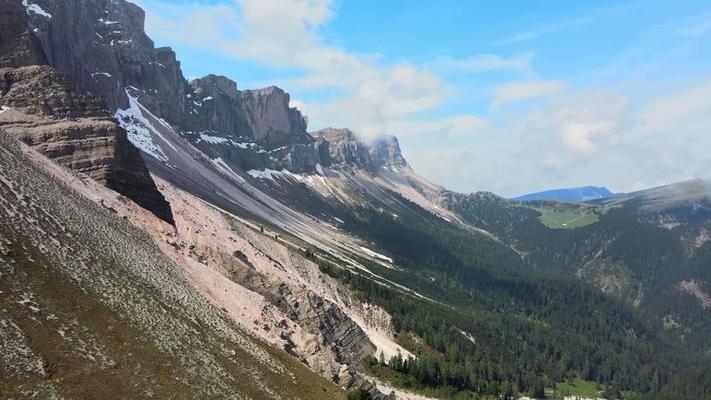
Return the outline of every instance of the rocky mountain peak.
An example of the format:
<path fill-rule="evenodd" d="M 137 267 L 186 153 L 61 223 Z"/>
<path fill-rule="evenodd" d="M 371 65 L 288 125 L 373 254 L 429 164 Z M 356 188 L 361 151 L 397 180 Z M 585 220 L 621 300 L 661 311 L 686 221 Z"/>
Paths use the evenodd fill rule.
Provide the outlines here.
<path fill-rule="evenodd" d="M 290 107 L 290 95 L 274 85 L 263 89 L 240 91 L 240 106 L 250 126 L 253 139 L 268 148 L 274 148 L 294 143 L 309 143 L 309 138 L 306 131 L 307 121 L 298 109 Z"/>
<path fill-rule="evenodd" d="M 374 171 L 374 165 L 370 157 L 370 153 L 367 145 L 359 140 L 352 131 L 346 128 L 327 128 L 311 134 L 317 139 L 315 140 L 327 143 L 327 149 L 328 159 L 325 165 L 334 165 L 353 166 L 362 168 L 368 171 Z"/>
<path fill-rule="evenodd" d="M 236 82 L 224 76 L 220 75 L 209 74 L 207 76 L 190 81 L 191 86 L 195 90 L 196 94 L 209 94 L 213 95 L 219 93 L 224 95 L 233 100 L 237 100 L 239 96 L 239 93 Z"/>
<path fill-rule="evenodd" d="M 369 172 L 374 172 L 383 167 L 402 167 L 408 165 L 401 152 L 398 139 L 392 135 L 383 136 L 376 139 L 369 144 L 363 141 L 351 130 L 347 128 L 334 128 L 330 127 L 311 133 L 320 145 L 322 154 L 327 154 L 327 159 L 322 161 L 322 165 L 341 164 L 363 168 Z"/>
<path fill-rule="evenodd" d="M 398 167 L 408 166 L 407 162 L 402 155 L 398 139 L 393 135 L 388 135 L 375 139 L 370 149 L 370 154 L 373 161 L 377 166 Z"/>
<path fill-rule="evenodd" d="M 316 132 L 313 135 L 317 137 L 321 137 L 331 142 L 338 142 L 345 141 L 356 142 L 356 137 L 354 133 L 350 129 L 346 128 L 337 128 L 329 127 Z"/>

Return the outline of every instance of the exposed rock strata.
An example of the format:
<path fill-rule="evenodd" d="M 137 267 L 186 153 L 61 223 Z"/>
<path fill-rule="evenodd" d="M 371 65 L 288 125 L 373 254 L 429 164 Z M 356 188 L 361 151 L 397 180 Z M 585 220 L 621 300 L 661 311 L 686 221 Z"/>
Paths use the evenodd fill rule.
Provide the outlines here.
<path fill-rule="evenodd" d="M 0 127 L 6 131 L 60 164 L 86 174 L 105 185 L 127 196 L 169 223 L 173 222 L 169 204 L 157 190 L 137 149 L 128 140 L 125 133 L 108 114 L 100 100 L 75 88 L 73 84 L 67 77 L 48 66 L 28 66 L 24 67 L 0 69 L 2 105 L 6 109 L 0 116 Z"/>

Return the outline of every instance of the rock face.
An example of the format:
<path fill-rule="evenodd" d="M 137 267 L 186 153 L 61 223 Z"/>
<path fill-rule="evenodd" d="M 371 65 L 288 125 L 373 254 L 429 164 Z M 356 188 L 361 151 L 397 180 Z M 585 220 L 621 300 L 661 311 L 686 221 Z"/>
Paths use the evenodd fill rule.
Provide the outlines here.
<path fill-rule="evenodd" d="M 307 144 L 306 121 L 299 111 L 289 106 L 289 94 L 274 86 L 258 90 L 238 91 L 235 83 L 226 77 L 211 75 L 189 82 L 185 80 L 174 52 L 169 48 L 156 48 L 144 31 L 145 12 L 135 5 L 123 0 L 34 0 L 52 18 L 29 12 L 29 24 L 43 48 L 50 65 L 67 74 L 84 89 L 103 99 L 111 111 L 129 107 L 125 88 L 133 87 L 140 91 L 140 102 L 153 113 L 185 131 L 210 131 L 225 135 L 250 138 L 269 149 L 296 143 Z"/>
<path fill-rule="evenodd" d="M 184 80 L 173 50 L 166 48 L 154 48 L 154 44 L 145 34 L 144 28 L 145 12 L 130 2 L 106 0 L 33 0 L 45 13 L 29 12 L 29 27 L 39 41 L 49 64 L 67 75 L 83 89 L 92 93 L 105 101 L 111 111 L 129 106 L 124 88 L 128 86 L 143 86 L 155 94 L 144 100 L 145 105 L 149 103 L 154 110 L 173 119 L 178 119 L 184 108 Z"/>
<path fill-rule="evenodd" d="M 306 131 L 306 120 L 297 109 L 289 107 L 290 96 L 281 89 L 274 86 L 266 88 L 241 92 L 240 97 L 242 109 L 252 130 L 252 136 L 254 140 L 270 149 L 293 143 L 307 144 L 310 139 Z"/>
<path fill-rule="evenodd" d="M 41 64 L 46 64 L 46 60 L 43 53 L 40 49 L 38 40 L 31 32 L 27 30 L 27 14 L 23 6 L 19 1 L 11 0 L 0 0 L 0 67 L 14 67 L 26 65 Z"/>
<path fill-rule="evenodd" d="M 0 69 L 2 84 L 0 92 L 3 111 L 0 115 L 0 127 L 64 166 L 83 172 L 98 181 L 130 198 L 140 205 L 152 211 L 163 220 L 174 223 L 169 205 L 157 189 L 137 149 L 127 140 L 126 133 L 113 121 L 101 100 L 77 88 L 69 78 L 49 66 L 32 64 L 45 62 L 45 58 L 37 40 L 25 28 L 28 14 L 36 15 L 37 9 L 25 9 L 21 3 L 3 0 L 1 28 L 2 40 L 0 59 L 4 68 Z"/>
<path fill-rule="evenodd" d="M 347 129 L 326 128 L 313 134 L 317 141 L 322 141 L 327 143 L 328 153 L 328 158 L 324 160 L 324 165 L 351 165 L 361 167 L 367 170 L 373 170 L 374 166 L 370 157 L 369 150 L 365 144 L 357 140 L 355 135 L 351 130 Z"/>
<path fill-rule="evenodd" d="M 343 128 L 327 128 L 311 134 L 316 138 L 316 146 L 322 165 L 327 166 L 333 165 L 358 167 L 372 173 L 383 167 L 403 167 L 408 165 L 401 152 L 397 138 L 391 135 L 375 139 L 370 145 L 359 140 L 351 130 Z"/>
<path fill-rule="evenodd" d="M 395 136 L 389 135 L 376 139 L 370 149 L 370 156 L 374 163 L 379 167 L 404 167 L 408 165 L 401 152 L 398 140 Z"/>
<path fill-rule="evenodd" d="M 7 46 L 19 46 L 26 42 L 40 43 L 49 64 L 67 75 L 83 89 L 103 99 L 112 113 L 129 107 L 127 88 L 143 107 L 169 123 L 208 156 L 221 158 L 230 165 L 243 170 L 284 169 L 298 173 L 315 173 L 318 166 L 341 165 L 362 168 L 371 173 L 383 166 L 404 164 L 396 140 L 378 141 L 371 147 L 357 140 L 350 130 L 327 129 L 318 133 L 316 139 L 307 133 L 307 120 L 297 108 L 290 107 L 290 94 L 275 86 L 254 90 L 239 90 L 235 82 L 224 76 L 210 75 L 189 82 L 185 80 L 175 54 L 170 48 L 157 48 L 144 31 L 145 14 L 142 9 L 124 0 L 32 0 L 42 11 L 25 10 L 20 0 L 1 0 L 24 12 L 27 30 L 33 32 Z M 201 140 L 204 134 L 214 137 L 217 141 Z M 28 52 L 23 57 L 32 59 L 34 53 Z"/>

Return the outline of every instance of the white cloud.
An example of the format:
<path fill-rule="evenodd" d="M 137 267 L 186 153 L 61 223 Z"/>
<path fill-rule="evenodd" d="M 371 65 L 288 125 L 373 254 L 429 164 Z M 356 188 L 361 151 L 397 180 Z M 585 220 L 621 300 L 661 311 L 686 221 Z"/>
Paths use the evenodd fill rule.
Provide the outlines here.
<path fill-rule="evenodd" d="M 494 98 L 491 104 L 492 109 L 500 108 L 508 104 L 523 100 L 550 96 L 563 90 L 567 87 L 567 83 L 557 80 L 531 80 L 508 83 L 494 88 L 493 93 Z"/>
<path fill-rule="evenodd" d="M 636 118 L 638 124 L 637 129 L 642 135 L 650 135 L 677 130 L 704 130 L 708 132 L 711 128 L 711 78 L 700 82 L 696 82 L 688 87 L 658 96 L 652 99 L 641 108 Z"/>
<path fill-rule="evenodd" d="M 160 10 L 148 14 L 148 23 L 151 33 L 174 43 L 181 43 L 204 49 L 207 43 L 216 52 L 241 60 L 252 60 L 271 67 L 302 71 L 303 75 L 282 82 L 287 88 L 300 90 L 335 89 L 338 95 L 326 102 L 301 102 L 298 107 L 305 111 L 316 127 L 329 125 L 346 126 L 366 136 L 380 135 L 410 116 L 438 107 L 449 97 L 450 91 L 446 84 L 427 67 L 403 62 L 384 66 L 376 54 L 356 54 L 324 43 L 318 30 L 332 15 L 331 0 L 234 0 L 240 10 L 224 5 L 208 6 L 160 4 Z"/>
<path fill-rule="evenodd" d="M 569 96 L 559 100 L 552 106 L 532 113 L 524 122 L 527 130 L 532 130 L 545 134 L 554 134 L 558 136 L 563 146 L 569 151 L 581 154 L 591 154 L 597 151 L 602 141 L 613 145 L 617 140 L 616 134 L 622 128 L 620 122 L 627 108 L 627 99 L 607 93 L 583 93 L 573 96 Z"/>
<path fill-rule="evenodd" d="M 506 37 L 498 41 L 497 44 L 504 45 L 516 44 L 533 40 L 547 34 L 568 30 L 590 22 L 594 19 L 592 15 L 588 15 L 588 16 L 559 21 L 548 21 L 545 25 L 537 27 L 524 31 L 519 32 Z"/>
<path fill-rule="evenodd" d="M 421 121 L 413 120 L 406 120 L 394 121 L 388 125 L 388 132 L 398 132 L 398 135 L 404 138 L 409 136 L 430 135 L 438 135 L 441 140 L 468 138 L 481 133 L 489 127 L 488 121 L 482 117 L 470 114 L 461 114 L 439 119 Z"/>
<path fill-rule="evenodd" d="M 452 189 L 461 191 L 490 190 L 502 195 L 515 195 L 548 188 L 588 185 L 604 185 L 615 191 L 626 191 L 669 183 L 694 177 L 709 178 L 711 161 L 708 149 L 711 145 L 711 78 L 698 82 L 689 82 L 675 90 L 633 100 L 610 91 L 602 92 L 579 92 L 559 97 L 506 126 L 489 128 L 483 133 L 485 140 L 478 141 L 476 145 L 464 147 L 451 145 L 446 142 L 435 148 L 409 150 L 407 154 L 413 167 L 430 179 Z"/>
<path fill-rule="evenodd" d="M 495 54 L 485 54 L 477 55 L 461 58 L 443 57 L 436 62 L 437 66 L 447 70 L 471 72 L 476 72 L 497 71 L 504 70 L 513 71 L 525 74 L 532 74 L 531 61 L 534 55 L 530 52 L 523 55 L 508 58 Z"/>
<path fill-rule="evenodd" d="M 217 5 L 191 5 L 152 1 L 147 14 L 149 33 L 165 43 L 177 43 L 243 60 L 301 75 L 279 82 L 288 90 L 316 91 L 326 88 L 337 96 L 326 100 L 308 101 L 293 95 L 292 105 L 306 112 L 314 129 L 330 126 L 348 127 L 367 137 L 393 132 L 412 145 L 404 149 L 415 169 L 436 182 L 456 190 L 467 191 L 479 189 L 510 195 L 551 187 L 564 187 L 584 184 L 605 185 L 614 190 L 625 190 L 708 174 L 711 162 L 708 152 L 711 128 L 711 79 L 653 96 L 649 93 L 674 82 L 642 82 L 645 90 L 624 90 L 625 96 L 611 92 L 573 92 L 563 80 L 532 80 L 531 53 L 504 57 L 492 54 L 455 58 L 442 58 L 421 66 L 404 62 L 386 64 L 378 54 L 354 53 L 325 42 L 321 30 L 334 14 L 331 0 L 235 0 Z M 458 94 L 436 72 L 462 72 L 509 71 L 524 74 L 524 80 L 494 87 L 490 110 L 496 110 L 526 99 L 547 98 L 546 104 L 522 115 L 515 108 L 507 109 L 507 121 L 497 121 L 466 110 L 454 115 L 431 118 L 431 112 Z M 510 43 L 524 41 L 557 30 L 563 30 L 589 23 L 590 19 L 583 18 L 527 31 L 509 38 Z M 693 37 L 709 34 L 707 19 L 699 19 L 678 33 Z M 633 59 L 647 61 L 656 47 L 652 47 Z M 639 77 L 639 65 L 635 65 L 635 78 Z"/>

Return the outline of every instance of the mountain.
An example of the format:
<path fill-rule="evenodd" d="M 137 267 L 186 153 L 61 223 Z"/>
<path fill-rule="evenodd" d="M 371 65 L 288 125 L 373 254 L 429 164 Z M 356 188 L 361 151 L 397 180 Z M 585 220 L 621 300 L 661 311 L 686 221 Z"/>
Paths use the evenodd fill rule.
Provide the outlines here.
<path fill-rule="evenodd" d="M 546 200 L 568 202 L 583 202 L 606 198 L 614 194 L 604 187 L 585 186 L 581 187 L 549 190 L 522 195 L 513 198 L 513 200 L 522 201 L 529 201 Z"/>
<path fill-rule="evenodd" d="M 346 127 L 309 132 L 307 118 L 290 105 L 289 94 L 275 86 L 247 91 L 225 76 L 210 75 L 187 82 L 172 49 L 155 47 L 144 31 L 144 11 L 124 0 L 0 0 L 0 45 L 4 82 L 0 106 L 0 216 L 13 223 L 0 225 L 0 264 L 4 276 L 0 343 L 1 397 L 17 397 L 29 389 L 39 396 L 92 397 L 98 387 L 130 397 L 344 398 L 347 390 L 381 400 L 393 391 L 400 398 L 415 398 L 408 391 L 439 398 L 499 398 L 580 395 L 578 387 L 599 387 L 601 398 L 704 399 L 711 391 L 711 314 L 710 297 L 711 226 L 705 183 L 693 182 L 581 203 L 548 200 L 512 201 L 487 192 L 455 193 L 421 178 L 408 164 L 394 135 L 365 141 Z"/>
<path fill-rule="evenodd" d="M 145 231 L 129 221 L 132 210 L 141 214 L 141 209 L 110 190 L 53 165 L 36 152 L 21 145 L 5 133 L 0 134 L 0 217 L 4 222 L 0 227 L 0 288 L 3 294 L 0 329 L 1 366 L 0 396 L 6 398 L 96 398 L 106 394 L 129 398 L 153 397 L 232 397 L 237 392 L 260 398 L 274 397 L 276 392 L 288 398 L 323 399 L 346 398 L 336 386 L 316 376 L 298 361 L 278 352 L 247 332 L 196 288 L 190 280 L 186 263 L 171 258 Z M 174 228 L 144 211 L 141 219 L 168 232 Z M 259 377 L 258 382 L 243 379 L 245 375 Z"/>
<path fill-rule="evenodd" d="M 3 108 L 0 118 L 0 127 L 62 164 L 85 173 L 155 212 L 160 218 L 172 223 L 170 208 L 156 188 L 140 155 L 127 139 L 126 133 L 113 121 L 99 99 L 79 89 L 68 77 L 45 64 L 46 59 L 37 39 L 29 33 L 28 14 L 35 14 L 26 10 L 23 5 L 13 1 L 2 2 L 3 34 L 4 51 L 0 68 L 4 83 L 1 91 Z"/>

